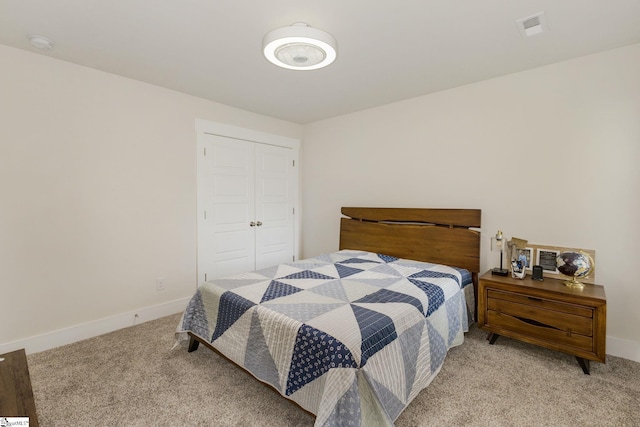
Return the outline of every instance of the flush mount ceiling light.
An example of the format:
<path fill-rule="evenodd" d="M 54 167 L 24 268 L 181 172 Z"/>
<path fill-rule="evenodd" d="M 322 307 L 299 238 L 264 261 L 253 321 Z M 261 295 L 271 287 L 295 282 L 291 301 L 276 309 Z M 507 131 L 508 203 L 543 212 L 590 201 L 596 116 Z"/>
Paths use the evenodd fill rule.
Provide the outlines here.
<path fill-rule="evenodd" d="M 30 35 L 29 38 L 30 44 L 35 47 L 42 50 L 50 50 L 53 48 L 54 44 L 51 40 L 43 36 L 37 35 Z"/>
<path fill-rule="evenodd" d="M 290 26 L 279 28 L 267 33 L 263 40 L 263 54 L 272 63 L 283 68 L 295 70 L 313 70 L 329 66 L 337 57 L 337 44 L 335 39 L 329 34 L 324 31 L 311 27 L 304 23 L 296 23 Z"/>

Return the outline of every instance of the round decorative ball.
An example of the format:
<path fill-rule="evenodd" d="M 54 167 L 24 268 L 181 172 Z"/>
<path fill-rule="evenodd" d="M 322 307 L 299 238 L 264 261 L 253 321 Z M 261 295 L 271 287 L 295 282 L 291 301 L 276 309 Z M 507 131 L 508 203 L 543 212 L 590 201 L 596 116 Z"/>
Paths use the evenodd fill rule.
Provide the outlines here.
<path fill-rule="evenodd" d="M 592 272 L 595 266 L 593 258 L 588 254 L 582 251 L 567 251 L 559 254 L 556 259 L 557 267 L 558 271 L 564 275 L 572 277 L 572 281 L 564 283 L 571 286 L 583 288 L 583 284 L 577 279 L 583 279 L 589 276 Z"/>

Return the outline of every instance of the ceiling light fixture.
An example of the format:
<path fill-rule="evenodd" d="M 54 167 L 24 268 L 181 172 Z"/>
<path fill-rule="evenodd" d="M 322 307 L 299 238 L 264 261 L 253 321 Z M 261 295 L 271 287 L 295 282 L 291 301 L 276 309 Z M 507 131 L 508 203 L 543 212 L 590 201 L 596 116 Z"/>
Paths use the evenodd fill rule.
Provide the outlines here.
<path fill-rule="evenodd" d="M 29 38 L 30 44 L 35 47 L 42 50 L 50 50 L 53 48 L 54 44 L 51 40 L 43 36 L 37 35 L 30 35 Z"/>
<path fill-rule="evenodd" d="M 276 29 L 266 34 L 263 40 L 263 54 L 272 63 L 283 68 L 295 70 L 313 70 L 325 67 L 331 64 L 337 58 L 337 44 L 335 38 L 324 31 L 311 27 L 305 23 L 295 23 L 290 26 Z"/>

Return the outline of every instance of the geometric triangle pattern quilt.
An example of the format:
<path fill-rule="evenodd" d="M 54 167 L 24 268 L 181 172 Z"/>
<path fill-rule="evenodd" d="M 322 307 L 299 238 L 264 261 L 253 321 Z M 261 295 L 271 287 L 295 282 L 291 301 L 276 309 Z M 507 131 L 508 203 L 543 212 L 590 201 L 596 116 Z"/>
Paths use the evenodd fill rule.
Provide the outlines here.
<path fill-rule="evenodd" d="M 448 349 L 462 343 L 469 324 L 465 287 L 471 283 L 471 273 L 459 268 L 409 260 L 363 251 L 344 250 L 308 259 L 206 282 L 198 289 L 185 310 L 176 333 L 178 340 L 186 339 L 188 331 L 208 342 L 228 358 L 316 416 L 316 425 L 390 425 L 421 390 L 426 387 L 440 370 Z"/>

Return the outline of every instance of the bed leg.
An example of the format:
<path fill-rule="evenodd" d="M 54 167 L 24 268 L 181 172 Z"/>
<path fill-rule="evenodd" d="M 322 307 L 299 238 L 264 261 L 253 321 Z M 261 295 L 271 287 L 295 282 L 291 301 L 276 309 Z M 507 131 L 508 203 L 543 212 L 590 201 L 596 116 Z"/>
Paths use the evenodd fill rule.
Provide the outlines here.
<path fill-rule="evenodd" d="M 188 352 L 192 352 L 197 350 L 199 346 L 200 342 L 198 340 L 191 336 L 190 339 L 188 347 Z"/>

